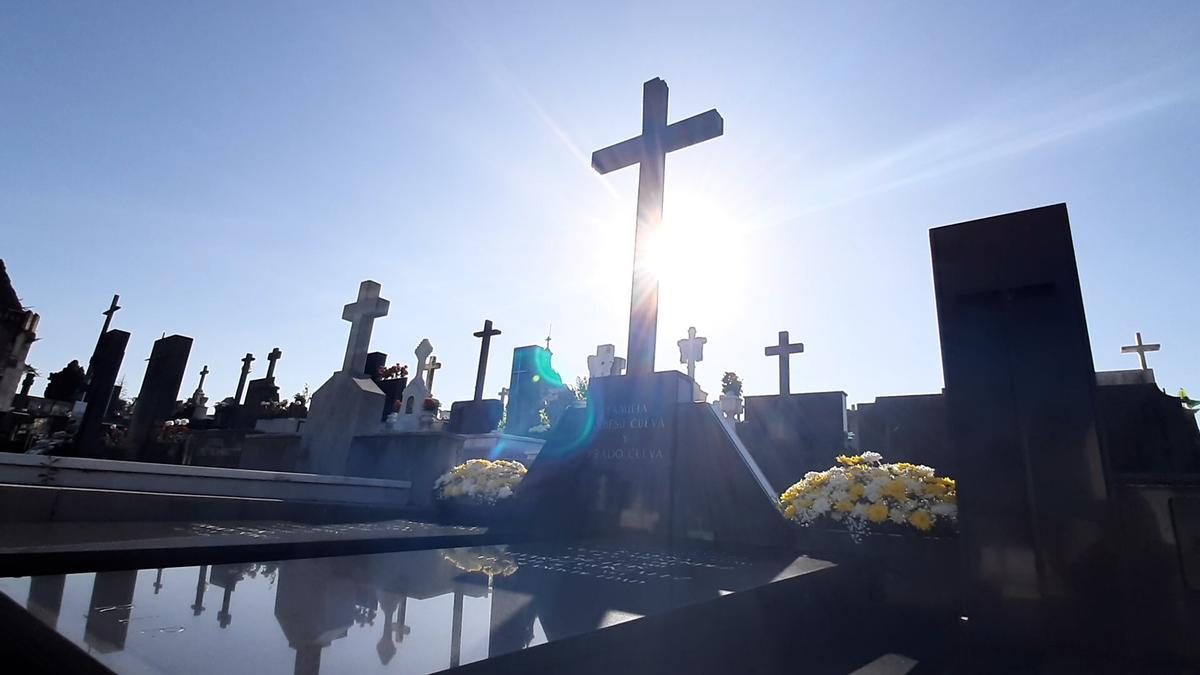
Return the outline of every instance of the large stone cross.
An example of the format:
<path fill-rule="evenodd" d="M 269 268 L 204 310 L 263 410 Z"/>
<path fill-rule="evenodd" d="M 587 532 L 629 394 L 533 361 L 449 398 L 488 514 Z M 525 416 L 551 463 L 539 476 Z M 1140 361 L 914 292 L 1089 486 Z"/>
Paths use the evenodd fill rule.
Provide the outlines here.
<path fill-rule="evenodd" d="M 198 393 L 203 391 L 203 386 L 207 376 L 210 372 L 207 365 L 204 365 L 202 369 L 199 374 L 200 378 L 197 389 Z"/>
<path fill-rule="evenodd" d="M 432 393 L 435 371 L 441 368 L 443 364 L 437 360 L 437 356 L 431 356 L 426 366 L 427 376 L 427 387 L 432 397 Z"/>
<path fill-rule="evenodd" d="M 491 337 L 496 335 L 500 335 L 501 331 L 493 328 L 493 322 L 489 319 L 485 321 L 482 330 L 473 334 L 476 338 L 481 338 L 481 344 L 476 383 L 474 393 L 474 400 L 479 401 L 483 399 L 483 390 Z"/>
<path fill-rule="evenodd" d="M 101 336 L 109 330 L 113 316 L 121 308 L 118 303 L 119 301 L 119 294 L 114 294 L 109 308 L 105 311 L 101 313 L 106 317 L 102 329 Z"/>
<path fill-rule="evenodd" d="M 1149 370 L 1145 356 L 1146 352 L 1159 351 L 1162 345 L 1156 343 L 1148 344 L 1144 344 L 1142 340 L 1142 336 L 1140 332 L 1135 332 L 1135 345 L 1121 346 L 1121 353 L 1137 353 L 1140 361 L 1141 370 Z"/>
<path fill-rule="evenodd" d="M 628 346 L 628 372 L 632 375 L 648 374 L 654 371 L 659 285 L 656 273 L 646 263 L 650 242 L 661 224 L 663 203 L 665 159 L 667 153 L 723 135 L 723 120 L 715 109 L 672 124 L 667 125 L 668 87 L 662 79 L 656 78 L 644 84 L 642 131 L 641 135 L 597 151 L 592 154 L 592 167 L 602 175 L 635 164 L 639 165 L 638 211 L 636 228 Z"/>
<path fill-rule="evenodd" d="M 240 405 L 247 378 L 251 368 L 251 364 L 256 358 L 250 353 L 246 353 L 245 357 L 241 360 L 243 365 L 241 371 L 240 376 L 235 395 L 235 403 Z"/>
<path fill-rule="evenodd" d="M 765 352 L 766 356 L 776 356 L 780 357 L 779 368 L 779 395 L 790 395 L 790 354 L 804 352 L 804 343 L 789 343 L 789 331 L 780 331 L 778 335 L 779 341 L 778 345 L 766 347 Z"/>
<path fill-rule="evenodd" d="M 342 369 L 354 376 L 360 376 L 364 374 L 374 320 L 386 316 L 390 305 L 389 301 L 380 297 L 381 284 L 370 280 L 361 282 L 356 302 L 348 304 L 344 307 L 343 320 L 351 322 L 351 328 Z"/>
<path fill-rule="evenodd" d="M 266 379 L 270 380 L 273 376 L 277 361 L 281 358 L 282 354 L 281 350 L 277 347 L 274 347 L 267 357 L 269 362 L 268 369 L 266 375 Z"/>
<path fill-rule="evenodd" d="M 697 337 L 697 329 L 694 327 L 689 327 L 688 332 L 688 337 L 677 342 L 680 352 L 680 363 L 686 364 L 689 378 L 695 381 L 695 363 L 703 360 L 703 348 L 707 341 L 706 337 Z"/>

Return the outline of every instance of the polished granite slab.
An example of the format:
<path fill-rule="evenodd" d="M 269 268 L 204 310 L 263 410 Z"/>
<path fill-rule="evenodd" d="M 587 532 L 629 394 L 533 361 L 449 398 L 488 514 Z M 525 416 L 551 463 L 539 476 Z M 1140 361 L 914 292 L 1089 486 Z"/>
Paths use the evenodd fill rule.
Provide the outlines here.
<path fill-rule="evenodd" d="M 831 563 L 790 553 L 686 551 L 578 542 L 565 544 L 517 544 L 410 551 L 367 555 L 0 579 L 0 593 L 107 668 L 119 673 L 348 673 L 352 672 L 425 673 L 505 655 L 709 602 L 833 567 Z"/>

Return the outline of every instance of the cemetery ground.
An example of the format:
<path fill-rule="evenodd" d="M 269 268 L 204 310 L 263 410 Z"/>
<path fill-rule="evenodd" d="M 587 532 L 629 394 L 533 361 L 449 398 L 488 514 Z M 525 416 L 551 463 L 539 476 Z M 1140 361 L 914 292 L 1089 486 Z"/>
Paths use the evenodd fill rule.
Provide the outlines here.
<path fill-rule="evenodd" d="M 114 295 L 90 358 L 52 374 L 40 398 L 23 363 L 36 337 L 38 315 L 20 304 L 6 273 L 1 280 L 5 360 L 0 463 L 0 658 L 16 672 L 309 673 L 375 672 L 552 673 L 738 673 L 1189 672 L 1200 663 L 1200 444 L 1193 400 L 1160 391 L 1145 356 L 1161 347 L 1135 336 L 1136 371 L 1095 372 L 1066 204 L 1058 204 L 930 229 L 929 235 L 945 389 L 849 405 L 844 391 L 793 392 L 790 362 L 808 353 L 787 329 L 756 358 L 778 359 L 779 394 L 743 397 L 738 375 L 728 372 L 714 401 L 695 381 L 708 339 L 693 327 L 677 342 L 685 372 L 658 369 L 658 280 L 643 258 L 661 219 L 666 156 L 723 135 L 725 121 L 715 109 L 668 124 L 668 85 L 656 78 L 644 84 L 642 134 L 593 153 L 592 166 L 601 174 L 637 165 L 639 185 L 627 355 L 604 343 L 587 360 L 589 378 L 569 387 L 554 368 L 550 343 L 515 348 L 506 387 L 490 399 L 483 388 L 499 321 L 482 319 L 473 396 L 446 406 L 434 395 L 439 356 L 429 338 L 415 345 L 411 369 L 372 349 L 373 325 L 392 309 L 381 284 L 365 279 L 340 317 L 351 325 L 342 362 L 313 393 L 282 398 L 274 379 L 285 349 L 271 348 L 264 378 L 250 379 L 257 356 L 242 356 L 236 390 L 209 411 L 205 364 L 194 392 L 179 400 L 193 339 L 169 334 L 155 341 L 135 403 L 126 407 L 117 381 L 131 334 L 113 326 L 121 298 Z"/>

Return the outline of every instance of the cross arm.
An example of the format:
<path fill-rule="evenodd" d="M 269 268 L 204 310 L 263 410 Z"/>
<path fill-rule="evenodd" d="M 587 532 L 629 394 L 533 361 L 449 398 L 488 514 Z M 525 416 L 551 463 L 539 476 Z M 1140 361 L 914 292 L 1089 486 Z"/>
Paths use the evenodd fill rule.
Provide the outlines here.
<path fill-rule="evenodd" d="M 592 168 L 601 174 L 605 174 L 617 170 L 639 163 L 643 154 L 644 144 L 642 135 L 593 152 L 592 157 Z"/>
<path fill-rule="evenodd" d="M 697 143 L 713 139 L 723 135 L 723 119 L 716 109 L 708 111 L 667 126 L 664 147 L 664 151 L 669 153 Z"/>

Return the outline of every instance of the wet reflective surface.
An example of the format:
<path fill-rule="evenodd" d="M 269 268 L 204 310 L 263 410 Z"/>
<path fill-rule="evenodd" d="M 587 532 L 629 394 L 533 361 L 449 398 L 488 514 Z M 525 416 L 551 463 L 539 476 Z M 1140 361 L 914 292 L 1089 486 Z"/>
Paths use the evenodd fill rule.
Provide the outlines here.
<path fill-rule="evenodd" d="M 829 567 L 829 562 L 794 556 L 738 555 L 700 551 L 679 552 L 582 543 L 571 546 L 531 544 L 461 548 L 301 560 L 0 579 L 0 590 L 112 670 L 133 673 L 200 673 L 353 672 L 426 673 L 503 654 L 683 607 Z"/>

